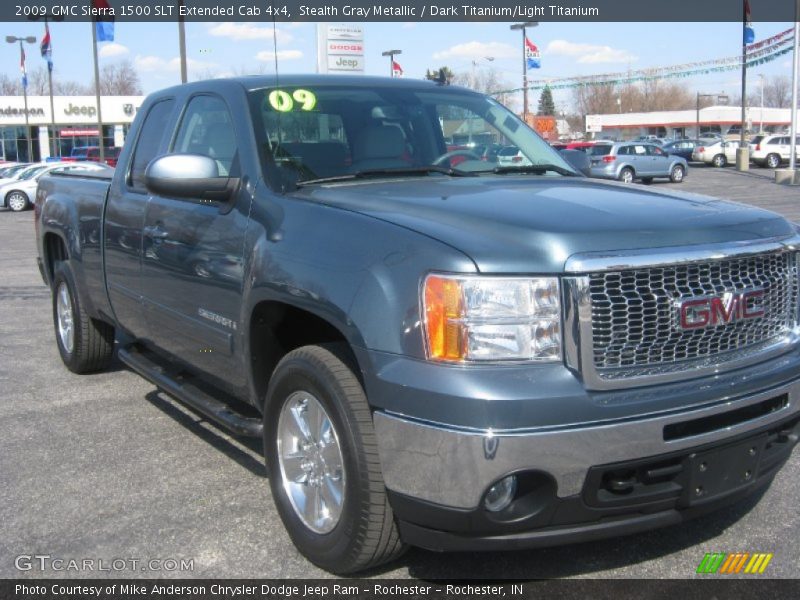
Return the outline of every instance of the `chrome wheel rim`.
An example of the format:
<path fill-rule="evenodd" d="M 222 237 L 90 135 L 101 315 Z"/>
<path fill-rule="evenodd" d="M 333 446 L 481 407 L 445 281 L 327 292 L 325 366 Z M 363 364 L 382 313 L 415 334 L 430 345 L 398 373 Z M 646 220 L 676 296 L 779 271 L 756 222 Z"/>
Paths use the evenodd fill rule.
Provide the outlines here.
<path fill-rule="evenodd" d="M 714 160 L 714 165 L 718 167 L 722 167 L 724 164 L 724 159 L 721 157 L 716 157 Z"/>
<path fill-rule="evenodd" d="M 337 433 L 329 416 L 319 401 L 310 392 L 298 391 L 290 395 L 282 407 L 277 427 L 277 447 L 282 485 L 293 509 L 303 524 L 315 533 L 324 534 L 331 532 L 339 522 L 345 498 L 345 470 Z"/>
<path fill-rule="evenodd" d="M 63 282 L 58 285 L 56 301 L 56 310 L 58 325 L 59 338 L 64 349 L 71 354 L 74 346 L 74 327 L 73 308 L 67 285 Z"/>
<path fill-rule="evenodd" d="M 770 156 L 768 160 L 768 166 L 771 168 L 776 168 L 778 165 L 778 161 L 774 156 Z"/>
<path fill-rule="evenodd" d="M 24 209 L 26 204 L 26 200 L 20 193 L 15 193 L 11 195 L 10 194 L 8 203 L 11 210 L 16 211 L 20 211 Z"/>
<path fill-rule="evenodd" d="M 633 180 L 633 176 L 631 172 L 629 171 L 624 171 L 622 175 L 622 181 L 625 183 L 631 183 Z"/>
<path fill-rule="evenodd" d="M 678 167 L 676 167 L 673 171 L 673 180 L 677 182 L 681 181 L 683 177 L 683 169 Z"/>

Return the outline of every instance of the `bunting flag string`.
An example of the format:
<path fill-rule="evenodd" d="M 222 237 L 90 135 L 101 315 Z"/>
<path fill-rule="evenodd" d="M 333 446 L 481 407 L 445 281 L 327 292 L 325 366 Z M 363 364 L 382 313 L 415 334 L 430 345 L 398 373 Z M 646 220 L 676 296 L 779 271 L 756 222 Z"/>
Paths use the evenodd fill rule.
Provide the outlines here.
<path fill-rule="evenodd" d="M 580 87 L 586 85 L 611 85 L 649 81 L 664 78 L 682 78 L 737 69 L 741 68 L 742 56 L 734 56 L 717 59 L 624 72 L 609 73 L 586 76 L 565 77 L 546 80 L 537 80 L 529 81 L 528 90 L 540 90 L 546 87 L 553 89 L 566 89 Z M 750 45 L 746 57 L 746 62 L 748 67 L 767 63 L 791 51 L 794 38 L 790 29 Z M 522 87 L 494 92 L 495 95 L 522 91 Z"/>

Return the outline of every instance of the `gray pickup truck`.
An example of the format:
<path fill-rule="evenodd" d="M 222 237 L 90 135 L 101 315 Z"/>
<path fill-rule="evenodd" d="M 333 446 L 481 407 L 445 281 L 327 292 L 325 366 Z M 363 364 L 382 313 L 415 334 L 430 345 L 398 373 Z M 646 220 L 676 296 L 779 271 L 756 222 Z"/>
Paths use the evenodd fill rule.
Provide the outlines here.
<path fill-rule="evenodd" d="M 350 573 L 391 560 L 409 544 L 442 551 L 536 547 L 627 534 L 676 523 L 727 504 L 768 485 L 799 440 L 800 354 L 798 319 L 799 228 L 774 213 L 706 197 L 585 179 L 511 112 L 486 95 L 431 82 L 348 77 L 280 76 L 198 82 L 149 95 L 138 113 L 112 179 L 59 175 L 41 180 L 35 204 L 40 270 L 52 292 L 56 343 L 65 365 L 77 374 L 105 368 L 115 348 L 121 361 L 168 393 L 239 435 L 262 436 L 272 495 L 291 538 L 305 557 L 331 572 Z M 470 149 L 488 141 L 518 147 L 527 160 L 515 167 L 495 164 Z"/>

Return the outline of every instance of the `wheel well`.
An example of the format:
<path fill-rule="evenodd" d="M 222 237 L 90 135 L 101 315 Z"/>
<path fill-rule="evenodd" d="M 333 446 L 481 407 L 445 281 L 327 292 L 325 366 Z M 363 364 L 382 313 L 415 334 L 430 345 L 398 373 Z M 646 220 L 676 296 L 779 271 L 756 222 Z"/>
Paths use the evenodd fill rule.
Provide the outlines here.
<path fill-rule="evenodd" d="M 66 245 L 61 237 L 53 233 L 46 233 L 44 240 L 44 249 L 48 279 L 51 283 L 53 281 L 55 264 L 57 261 L 66 261 L 69 257 Z"/>
<path fill-rule="evenodd" d="M 349 356 L 340 357 L 350 363 L 357 378 L 363 383 L 360 370 L 355 356 L 341 331 L 324 319 L 312 313 L 285 303 L 268 301 L 260 303 L 255 307 L 250 322 L 249 341 L 252 372 L 258 401 L 263 402 L 271 375 L 280 360 L 289 352 L 301 346 L 337 342 L 344 342 Z"/>

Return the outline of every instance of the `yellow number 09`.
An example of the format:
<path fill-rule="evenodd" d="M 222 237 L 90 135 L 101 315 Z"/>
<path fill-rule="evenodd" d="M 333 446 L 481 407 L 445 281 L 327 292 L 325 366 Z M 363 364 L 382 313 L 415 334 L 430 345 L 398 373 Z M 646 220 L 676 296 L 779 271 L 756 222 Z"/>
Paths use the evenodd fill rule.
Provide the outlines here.
<path fill-rule="evenodd" d="M 310 91 L 302 89 L 296 89 L 291 95 L 287 92 L 282 90 L 275 90 L 271 92 L 268 97 L 269 102 L 273 109 L 280 112 L 288 112 L 294 109 L 295 101 L 300 104 L 299 109 L 306 111 L 313 110 L 316 105 L 316 97 L 314 93 Z"/>

